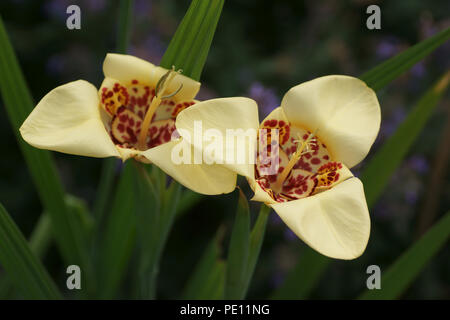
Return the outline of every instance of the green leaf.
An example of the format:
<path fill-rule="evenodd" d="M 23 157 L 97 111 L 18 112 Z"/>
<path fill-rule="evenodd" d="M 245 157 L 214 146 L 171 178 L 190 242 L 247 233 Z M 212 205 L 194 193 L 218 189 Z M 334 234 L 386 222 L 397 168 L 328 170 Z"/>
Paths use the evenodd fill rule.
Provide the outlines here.
<path fill-rule="evenodd" d="M 268 218 L 271 208 L 263 204 L 262 203 L 260 210 L 257 220 L 252 230 L 250 235 L 249 254 L 245 273 L 244 280 L 243 297 L 245 297 L 247 293 L 259 256 L 264 238 Z"/>
<path fill-rule="evenodd" d="M 44 212 L 40 217 L 30 237 L 29 242 L 29 246 L 32 252 L 38 259 L 42 259 L 51 243 L 52 239 L 51 221 L 49 215 Z M 10 279 L 6 276 L 8 275 L 1 274 L 0 279 L 0 300 L 9 299 L 11 294 L 15 291 Z"/>
<path fill-rule="evenodd" d="M 35 227 L 34 228 L 29 240 L 30 249 L 38 258 L 42 258 L 48 249 L 51 243 L 52 237 L 52 232 L 51 221 L 50 216 L 45 211 L 40 217 Z"/>
<path fill-rule="evenodd" d="M 174 65 L 177 69 L 182 68 L 183 74 L 193 79 L 198 81 L 204 66 L 224 3 L 224 0 L 212 0 L 208 1 L 198 0 L 193 0 L 188 10 L 171 41 L 161 62 L 161 66 L 168 69 Z"/>
<path fill-rule="evenodd" d="M 450 27 L 435 35 L 409 48 L 403 52 L 388 60 L 367 72 L 363 74 L 360 78 L 367 83 L 367 85 L 376 91 L 381 89 L 394 80 L 428 55 L 441 45 L 445 43 L 450 37 Z"/>
<path fill-rule="evenodd" d="M 77 227 L 77 223 L 72 215 L 68 214 L 68 210 L 64 200 L 64 192 L 50 153 L 47 151 L 35 149 L 24 142 L 19 133 L 19 128 L 25 119 L 33 109 L 34 104 L 17 60 L 0 16 L 0 69 L 0 90 L 10 122 L 19 144 L 44 207 L 51 217 L 54 235 L 57 241 L 56 242 L 65 261 L 71 264 L 78 264 L 88 275 L 91 268 L 84 241 Z"/>
<path fill-rule="evenodd" d="M 115 173 L 115 169 L 117 165 L 117 159 L 113 158 L 103 160 L 102 170 L 93 212 L 95 218 L 97 218 L 97 222 L 101 223 L 104 214 L 108 206 L 108 201 L 113 190 Z M 132 11 L 134 2 L 133 0 L 120 0 L 118 8 L 118 21 L 117 40 L 116 49 L 118 53 L 124 54 L 127 52 L 130 40 Z"/>
<path fill-rule="evenodd" d="M 450 212 L 447 212 L 443 217 L 403 254 L 396 261 L 386 272 L 382 272 L 381 283 L 381 289 L 366 290 L 358 299 L 381 299 L 385 300 L 398 298 L 409 286 L 420 273 L 426 265 L 445 243 L 449 240 L 450 232 Z"/>
<path fill-rule="evenodd" d="M 307 245 L 302 252 L 298 262 L 294 268 L 290 272 L 284 281 L 283 285 L 277 290 L 275 292 L 271 298 L 280 300 L 295 299 L 306 299 L 318 281 L 331 260 L 328 258 L 318 253 Z"/>
<path fill-rule="evenodd" d="M 31 251 L 29 246 L 26 240 L 14 222 L 0 203 L 0 262 L 12 281 L 13 285 L 19 289 L 24 297 L 28 299 L 60 299 L 61 295 L 42 264 Z"/>
<path fill-rule="evenodd" d="M 180 197 L 180 198 L 177 211 L 177 218 L 181 217 L 184 213 L 186 213 L 197 204 L 202 200 L 205 199 L 204 195 L 199 194 L 189 189 L 185 189 L 182 193 Z"/>
<path fill-rule="evenodd" d="M 147 172 L 145 168 L 139 164 L 141 174 L 136 176 L 136 192 L 138 199 L 138 203 L 145 204 L 138 207 L 136 211 L 137 215 L 140 250 L 141 255 L 139 272 L 140 276 L 140 290 L 139 294 L 141 298 L 150 299 L 154 299 L 156 292 L 156 283 L 159 272 L 159 264 L 163 250 L 167 241 L 168 236 L 174 222 L 182 187 L 176 181 L 172 181 L 169 187 L 166 187 L 167 181 L 166 175 L 156 166 L 152 167 L 151 177 L 146 174 Z"/>
<path fill-rule="evenodd" d="M 181 296 L 181 299 L 192 300 L 223 299 L 225 278 L 225 263 L 220 260 L 221 250 L 220 243 L 223 233 L 223 229 L 220 229 L 207 247 L 195 268 L 185 287 Z"/>
<path fill-rule="evenodd" d="M 245 294 L 245 279 L 249 254 L 250 232 L 250 210 L 247 200 L 241 190 L 239 190 L 239 199 L 233 228 L 230 241 L 228 254 L 226 275 L 225 292 L 225 299 L 243 299 Z"/>
<path fill-rule="evenodd" d="M 132 0 L 120 0 L 118 10 L 118 19 L 117 42 L 117 49 L 118 53 L 122 53 L 123 54 L 127 52 L 130 40 L 131 29 L 132 13 L 134 1 Z"/>
<path fill-rule="evenodd" d="M 384 144 L 365 167 L 361 176 L 364 186 L 366 198 L 369 207 L 373 206 L 389 181 L 389 179 L 399 165 L 400 165 L 408 151 L 425 125 L 448 85 L 450 78 L 450 71 L 434 85 L 424 94 L 396 131 Z"/>
<path fill-rule="evenodd" d="M 134 212 L 136 199 L 134 195 L 133 184 L 133 176 L 134 172 L 133 163 L 130 161 L 125 164 L 116 192 L 104 232 L 102 233 L 103 237 L 99 247 L 99 273 L 100 297 L 103 299 L 110 299 L 115 297 L 115 293 L 120 284 L 132 253 L 135 242 L 136 224 Z"/>

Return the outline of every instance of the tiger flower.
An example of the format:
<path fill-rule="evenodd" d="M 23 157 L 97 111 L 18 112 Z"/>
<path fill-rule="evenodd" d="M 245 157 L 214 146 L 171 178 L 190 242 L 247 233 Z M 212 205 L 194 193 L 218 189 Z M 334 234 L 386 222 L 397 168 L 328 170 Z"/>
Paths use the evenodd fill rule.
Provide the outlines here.
<path fill-rule="evenodd" d="M 152 163 L 158 166 L 171 176 L 190 189 L 203 194 L 216 194 L 232 192 L 236 184 L 236 173 L 217 165 L 200 164 L 192 165 L 175 165 L 170 159 L 174 145 L 187 142 L 182 139 L 175 140 L 171 139 L 176 127 L 176 120 L 179 113 L 195 104 L 214 103 L 214 100 L 200 102 L 193 100 L 200 89 L 200 83 L 180 74 L 179 71 L 165 69 L 133 56 L 117 54 L 107 54 L 103 64 L 104 80 L 99 90 L 87 81 L 79 80 L 57 87 L 44 96 L 21 126 L 20 133 L 26 142 L 37 148 L 77 155 L 101 158 L 106 157 L 117 157 L 124 161 L 130 158 L 146 163 Z M 240 99 L 228 98 L 230 102 L 239 103 Z"/>
<path fill-rule="evenodd" d="M 362 182 L 351 173 L 350 169 L 363 160 L 369 151 L 379 131 L 381 115 L 380 108 L 376 95 L 363 81 L 349 76 L 333 75 L 315 79 L 291 88 L 282 99 L 281 106 L 275 109 L 259 124 L 257 104 L 235 104 L 222 108 L 216 104 L 194 106 L 182 113 L 183 123 L 186 118 L 201 119 L 205 127 L 214 127 L 218 130 L 224 132 L 229 129 L 252 128 L 259 131 L 258 141 L 248 144 L 258 155 L 254 161 L 238 165 L 227 164 L 227 168 L 245 176 L 254 192 L 253 200 L 262 202 L 271 207 L 297 236 L 318 252 L 329 257 L 348 260 L 356 258 L 363 253 L 367 245 L 370 232 L 370 219 Z M 278 167 L 274 172 L 267 171 L 267 156 L 277 155 Z M 279 133 L 276 138 L 271 132 Z"/>

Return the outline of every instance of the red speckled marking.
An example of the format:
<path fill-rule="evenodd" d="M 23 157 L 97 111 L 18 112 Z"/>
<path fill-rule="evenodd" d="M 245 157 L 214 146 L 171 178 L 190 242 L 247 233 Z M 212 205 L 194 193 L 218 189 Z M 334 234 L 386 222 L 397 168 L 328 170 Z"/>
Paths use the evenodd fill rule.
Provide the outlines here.
<path fill-rule="evenodd" d="M 262 169 L 268 166 L 263 163 L 263 159 L 258 158 L 256 166 L 256 179 L 261 188 L 271 196 L 275 201 L 280 202 L 290 201 L 307 197 L 330 188 L 342 179 L 348 177 L 348 172 L 344 178 L 340 171 L 344 168 L 341 163 L 333 161 L 331 156 L 326 147 L 317 137 L 310 145 L 310 153 L 306 153 L 297 161 L 289 175 L 281 187 L 281 191 L 277 194 L 273 191 L 273 185 L 276 181 L 278 176 L 287 164 L 290 158 L 297 150 L 297 139 L 306 140 L 311 132 L 295 126 L 289 125 L 284 120 L 270 119 L 266 119 L 261 123 L 261 128 L 286 128 L 280 135 L 281 143 L 277 151 L 279 153 L 280 159 L 278 174 L 274 175 L 261 175 Z M 260 137 L 260 147 L 264 151 L 276 152 L 270 142 L 271 138 L 265 139 L 262 134 Z"/>
<path fill-rule="evenodd" d="M 176 104 L 175 109 L 174 107 L 172 112 L 172 114 L 171 112 L 172 117 L 176 118 L 176 117 L 181 111 L 196 103 L 193 101 L 189 101 L 191 102 L 184 102 Z"/>
<path fill-rule="evenodd" d="M 327 186 L 329 186 L 333 184 L 339 180 L 340 175 L 338 172 L 339 169 L 342 169 L 342 164 L 338 162 L 328 162 L 328 163 L 324 165 L 320 168 L 319 169 L 317 173 L 318 187 Z"/>
<path fill-rule="evenodd" d="M 268 120 L 264 120 L 262 126 L 261 124 L 261 129 L 278 129 L 279 131 L 279 143 L 282 145 L 286 143 L 289 139 L 290 131 L 290 127 L 289 123 L 288 123 L 283 120 L 270 119 Z M 269 144 L 271 140 L 270 137 L 270 130 L 267 131 L 268 135 L 268 142 Z"/>
<path fill-rule="evenodd" d="M 119 82 L 115 82 L 108 86 L 104 86 L 100 89 L 101 101 L 102 106 L 111 116 L 110 129 L 110 134 L 114 143 L 124 148 L 132 148 L 137 149 L 137 139 L 140 133 L 142 121 L 155 95 L 155 89 L 134 79 L 126 85 Z M 194 101 L 176 101 L 171 99 L 162 101 L 160 105 L 156 111 L 149 128 L 147 144 L 149 149 L 170 141 L 172 133 L 175 129 L 175 119 L 178 113 L 194 104 Z"/>

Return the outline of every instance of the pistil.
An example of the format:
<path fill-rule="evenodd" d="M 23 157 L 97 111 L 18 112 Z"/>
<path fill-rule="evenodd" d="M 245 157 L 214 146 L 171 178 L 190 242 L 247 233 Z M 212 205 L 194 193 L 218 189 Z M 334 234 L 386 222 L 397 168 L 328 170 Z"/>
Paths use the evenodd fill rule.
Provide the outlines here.
<path fill-rule="evenodd" d="M 146 150 L 146 141 L 148 133 L 149 128 L 153 117 L 157 109 L 160 105 L 163 100 L 172 97 L 178 93 L 181 89 L 182 85 L 174 92 L 168 95 L 164 95 L 166 90 L 170 84 L 174 77 L 182 72 L 181 70 L 175 71 L 174 65 L 171 70 L 169 70 L 161 77 L 156 86 L 155 91 L 155 95 L 146 113 L 143 121 L 141 127 L 141 129 L 138 140 L 138 150 Z"/>
<path fill-rule="evenodd" d="M 305 141 L 301 141 L 301 137 L 299 135 L 299 140 L 295 140 L 298 143 L 296 152 L 293 154 L 288 163 L 277 178 L 277 179 L 272 189 L 275 193 L 280 193 L 283 184 L 289 175 L 294 166 L 303 155 L 308 153 L 313 152 L 310 148 L 310 144 L 313 140 L 315 133 L 310 133 Z"/>

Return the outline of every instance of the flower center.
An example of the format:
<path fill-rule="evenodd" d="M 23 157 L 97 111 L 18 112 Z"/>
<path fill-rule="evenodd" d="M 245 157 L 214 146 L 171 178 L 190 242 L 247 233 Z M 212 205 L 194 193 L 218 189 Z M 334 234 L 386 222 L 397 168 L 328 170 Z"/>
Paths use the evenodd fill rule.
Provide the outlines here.
<path fill-rule="evenodd" d="M 277 179 L 273 187 L 273 190 L 278 193 L 280 191 L 281 187 L 290 173 L 294 166 L 303 155 L 313 152 L 311 149 L 311 143 L 315 134 L 310 133 L 305 141 L 301 140 L 301 136 L 297 137 L 300 139 L 292 141 L 297 143 L 297 149 L 290 159 L 287 165 L 282 171 L 280 175 L 278 175 Z"/>
<path fill-rule="evenodd" d="M 175 96 L 181 88 L 172 93 L 166 92 L 169 87 L 172 80 L 179 72 L 172 69 L 162 76 L 156 86 L 152 87 L 137 80 L 133 80 L 129 83 L 123 83 L 110 79 L 105 80 L 100 90 L 101 100 L 101 107 L 106 111 L 107 117 L 104 124 L 109 132 L 114 143 L 121 148 L 125 148 L 143 150 L 149 149 L 170 141 L 172 133 L 175 129 L 175 120 L 178 113 L 195 103 L 194 101 L 177 101 Z"/>
<path fill-rule="evenodd" d="M 265 174 L 267 171 L 267 159 L 257 160 L 256 167 L 256 180 L 260 187 L 272 197 L 276 202 L 285 202 L 310 196 L 331 188 L 336 184 L 352 176 L 351 172 L 342 164 L 333 160 L 326 146 L 319 139 L 316 135 L 317 131 L 313 133 L 299 127 L 290 124 L 285 121 L 270 118 L 263 121 L 261 129 L 279 129 L 279 144 L 275 145 L 271 142 L 272 138 L 269 136 L 260 140 L 267 144 L 266 147 L 259 145 L 263 148 L 270 149 L 272 153 L 279 156 L 278 162 L 278 167 L 276 173 Z M 272 149 L 278 146 L 278 150 Z"/>

